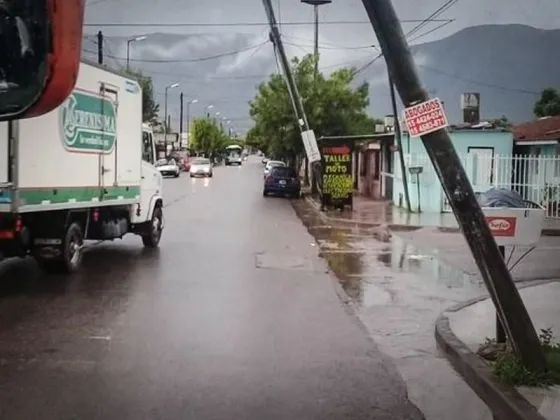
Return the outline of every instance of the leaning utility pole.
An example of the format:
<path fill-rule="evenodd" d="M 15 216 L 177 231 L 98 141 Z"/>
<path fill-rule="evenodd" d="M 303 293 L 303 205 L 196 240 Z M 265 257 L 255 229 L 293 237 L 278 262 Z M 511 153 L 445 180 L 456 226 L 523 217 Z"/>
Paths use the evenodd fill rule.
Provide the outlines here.
<path fill-rule="evenodd" d="M 466 173 L 445 129 L 438 130 L 421 136 L 422 141 L 429 156 L 478 267 L 514 350 L 527 368 L 536 371 L 543 371 L 546 367 L 546 359 L 535 329 L 505 262 L 493 237 Z M 429 101 L 428 94 L 422 86 L 409 48 L 391 0 L 362 0 L 386 60 L 391 77 L 406 108 Z"/>
<path fill-rule="evenodd" d="M 290 95 L 293 101 L 294 108 L 299 124 L 300 130 L 309 130 L 309 126 L 300 95 L 291 70 L 290 64 L 287 58 L 278 27 L 271 2 L 271 0 L 263 0 L 263 4 L 265 9 L 270 26 L 270 39 L 279 54 L 280 61 L 286 78 L 287 86 Z"/>
<path fill-rule="evenodd" d="M 399 119 L 396 101 L 395 88 L 389 69 L 387 67 L 388 75 L 388 79 L 391 99 L 394 122 L 394 127 L 393 127 L 397 144 L 401 171 L 401 175 L 403 182 L 403 187 L 406 205 L 409 213 L 412 212 L 409 190 L 408 179 L 408 175 L 406 172 L 406 167 L 404 159 L 404 152 L 402 142 L 402 132 Z M 420 203 L 418 203 L 418 207 L 420 208 Z"/>
<path fill-rule="evenodd" d="M 271 0 L 263 0 L 263 4 L 270 26 L 270 38 L 279 55 L 281 65 L 285 74 L 288 91 L 291 98 L 299 128 L 301 132 L 310 130 L 306 114 L 304 109 L 302 100 L 295 82 L 287 56 L 283 45 L 271 2 Z M 321 176 L 322 165 L 320 161 L 314 161 L 312 165 L 313 172 L 317 181 Z"/>

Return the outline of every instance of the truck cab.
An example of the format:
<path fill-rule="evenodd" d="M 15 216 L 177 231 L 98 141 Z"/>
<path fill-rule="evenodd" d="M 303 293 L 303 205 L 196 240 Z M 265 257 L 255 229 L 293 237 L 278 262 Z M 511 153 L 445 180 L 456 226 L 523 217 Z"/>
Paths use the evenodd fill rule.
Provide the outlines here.
<path fill-rule="evenodd" d="M 160 172 L 155 165 L 156 161 L 156 151 L 155 142 L 152 127 L 144 122 L 142 129 L 142 160 L 141 164 L 140 203 L 138 208 L 131 213 L 131 223 L 144 223 L 149 215 L 151 215 L 156 205 L 160 202 L 163 195 L 163 178 Z"/>

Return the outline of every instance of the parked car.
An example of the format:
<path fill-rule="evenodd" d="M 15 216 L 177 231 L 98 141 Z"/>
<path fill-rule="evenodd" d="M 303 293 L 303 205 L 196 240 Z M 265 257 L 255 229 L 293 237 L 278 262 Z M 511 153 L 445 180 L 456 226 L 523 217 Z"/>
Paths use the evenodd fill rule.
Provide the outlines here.
<path fill-rule="evenodd" d="M 283 166 L 276 166 L 271 168 L 269 175 L 265 177 L 263 191 L 264 198 L 270 194 L 285 195 L 296 198 L 301 197 L 301 183 L 299 178 L 294 169 Z"/>
<path fill-rule="evenodd" d="M 172 176 L 176 178 L 180 176 L 181 171 L 175 159 L 161 159 L 156 162 L 156 166 L 162 176 Z"/>
<path fill-rule="evenodd" d="M 196 158 L 191 162 L 190 169 L 190 177 L 202 176 L 203 177 L 213 177 L 212 165 L 209 159 L 205 158 Z"/>
<path fill-rule="evenodd" d="M 262 159 L 262 164 L 266 165 L 269 161 L 269 157 L 268 159 L 265 155 Z"/>
<path fill-rule="evenodd" d="M 275 167 L 279 166 L 282 167 L 286 167 L 286 165 L 284 162 L 280 161 L 268 161 L 265 166 L 264 171 L 264 177 L 268 176 L 272 168 Z"/>

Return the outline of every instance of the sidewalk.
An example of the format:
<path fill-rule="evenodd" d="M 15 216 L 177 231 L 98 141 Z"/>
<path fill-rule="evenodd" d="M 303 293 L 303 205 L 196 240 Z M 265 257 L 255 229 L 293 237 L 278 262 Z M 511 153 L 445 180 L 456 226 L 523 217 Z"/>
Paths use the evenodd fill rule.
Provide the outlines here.
<path fill-rule="evenodd" d="M 333 210 L 324 212 L 325 216 L 335 222 L 369 226 L 388 225 L 389 228 L 395 230 L 412 230 L 424 227 L 433 227 L 445 232 L 458 232 L 459 228 L 457 222 L 453 213 L 409 213 L 403 209 L 395 206 L 390 202 L 373 200 L 369 198 L 361 196 L 354 196 L 354 210 L 341 212 Z M 542 234 L 544 236 L 560 236 L 560 219 L 546 219 Z M 308 197 L 309 201 L 318 208 L 320 207 L 318 203 L 315 199 Z"/>
<path fill-rule="evenodd" d="M 495 309 L 488 297 L 457 306 L 444 312 L 436 323 L 436 338 L 451 363 L 466 381 L 491 409 L 502 411 L 502 419 L 539 419 L 556 420 L 560 419 L 560 385 L 548 389 L 519 387 L 515 390 L 498 383 L 493 376 L 488 364 L 475 355 L 478 348 L 487 339 L 495 336 L 495 323 L 490 320 L 495 320 Z M 560 307 L 557 302 L 560 295 L 560 282 L 548 282 L 521 288 L 520 292 L 537 331 L 549 328 L 556 334 L 560 334 Z"/>

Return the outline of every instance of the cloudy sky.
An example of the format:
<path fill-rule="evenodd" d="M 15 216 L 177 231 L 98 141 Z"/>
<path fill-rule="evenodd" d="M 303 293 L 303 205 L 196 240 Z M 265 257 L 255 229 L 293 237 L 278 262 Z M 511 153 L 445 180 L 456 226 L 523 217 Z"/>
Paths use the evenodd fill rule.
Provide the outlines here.
<path fill-rule="evenodd" d="M 276 69 L 272 45 L 266 42 L 268 30 L 261 0 L 165 0 L 151 1 L 125 0 L 87 0 L 85 50 L 93 53 L 96 47 L 94 34 L 101 29 L 107 38 L 107 65 L 125 66 L 126 38 L 159 33 L 131 46 L 131 65 L 137 66 L 153 76 L 159 101 L 163 102 L 164 85 L 177 81 L 181 83 L 180 90 L 199 100 L 192 108 L 192 114 L 201 114 L 205 105 L 212 104 L 214 111 L 226 116 L 240 132 L 250 127 L 250 122 L 247 118 L 247 101 L 253 96 L 255 85 Z M 427 42 L 448 36 L 466 27 L 484 24 L 509 23 L 520 23 L 544 29 L 560 29 L 560 2 L 556 0 L 459 0 L 439 18 L 454 20 L 431 33 L 442 22 L 434 22 L 419 31 L 420 38 L 416 42 Z M 376 54 L 371 47 L 376 40 L 360 0 L 334 0 L 332 4 L 321 8 L 321 67 L 327 72 L 345 65 L 362 66 Z M 313 43 L 312 8 L 295 0 L 273 0 L 289 55 L 301 55 L 311 52 Z M 405 31 L 413 28 L 418 22 L 405 22 L 426 18 L 443 4 L 444 0 L 393 0 Z M 170 94 L 169 111 L 175 120 L 178 113 L 178 100 Z M 182 36 L 176 37 L 162 34 L 177 34 Z M 238 54 L 229 53 L 246 49 Z M 367 76 L 375 79 L 375 74 Z"/>

